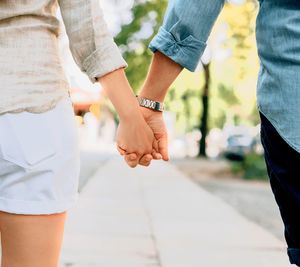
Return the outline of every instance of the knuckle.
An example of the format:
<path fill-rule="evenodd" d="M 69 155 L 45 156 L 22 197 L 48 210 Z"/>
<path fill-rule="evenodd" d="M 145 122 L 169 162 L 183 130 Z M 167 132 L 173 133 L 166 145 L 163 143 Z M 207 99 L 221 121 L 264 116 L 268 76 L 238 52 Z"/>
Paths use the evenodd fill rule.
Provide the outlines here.
<path fill-rule="evenodd" d="M 137 148 L 137 154 L 139 155 L 143 155 L 144 153 L 143 149 L 139 148 L 138 150 Z"/>

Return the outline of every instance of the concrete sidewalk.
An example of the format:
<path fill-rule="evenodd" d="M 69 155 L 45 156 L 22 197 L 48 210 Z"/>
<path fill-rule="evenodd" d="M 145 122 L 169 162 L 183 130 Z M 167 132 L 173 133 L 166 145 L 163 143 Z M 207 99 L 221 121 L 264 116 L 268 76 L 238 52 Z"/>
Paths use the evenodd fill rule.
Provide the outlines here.
<path fill-rule="evenodd" d="M 235 267 L 239 266 L 248 267 L 280 267 L 289 266 L 285 245 L 260 227 L 250 222 L 236 212 L 224 202 L 203 190 L 192 182 L 172 165 L 164 162 L 154 162 L 150 168 L 129 169 L 120 157 L 113 157 L 93 176 L 81 192 L 78 204 L 69 211 L 67 219 L 61 258 L 61 267 L 171 267 Z"/>

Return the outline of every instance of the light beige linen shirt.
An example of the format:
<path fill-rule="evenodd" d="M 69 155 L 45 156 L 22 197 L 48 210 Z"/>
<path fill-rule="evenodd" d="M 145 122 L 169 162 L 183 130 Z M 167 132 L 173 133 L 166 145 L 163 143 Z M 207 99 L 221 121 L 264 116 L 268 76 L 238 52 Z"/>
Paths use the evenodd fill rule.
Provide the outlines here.
<path fill-rule="evenodd" d="M 35 113 L 43 112 L 53 108 L 60 99 L 68 96 L 70 87 L 63 68 L 59 54 L 58 37 L 62 33 L 60 22 L 56 16 L 58 7 L 60 7 L 67 34 L 69 38 L 70 49 L 77 66 L 88 76 L 92 83 L 96 83 L 96 77 L 100 77 L 116 69 L 127 66 L 109 32 L 100 7 L 99 0 L 0 0 L 0 113 L 27 111 Z"/>

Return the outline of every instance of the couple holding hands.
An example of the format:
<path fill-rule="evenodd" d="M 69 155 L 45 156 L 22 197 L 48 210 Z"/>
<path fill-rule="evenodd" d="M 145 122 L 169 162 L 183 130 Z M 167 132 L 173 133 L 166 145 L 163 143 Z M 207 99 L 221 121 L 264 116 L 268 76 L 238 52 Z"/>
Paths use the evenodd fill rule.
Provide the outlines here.
<path fill-rule="evenodd" d="M 166 128 L 163 117 L 163 101 L 166 94 L 167 90 L 174 79 L 181 71 L 182 67 L 158 51 L 154 56 L 152 62 L 147 78 L 142 89 L 137 97 L 134 96 L 124 74 L 124 70 L 120 69 L 110 73 L 100 78 L 101 83 L 106 91 L 108 96 L 114 105 L 119 115 L 120 123 L 117 132 L 117 148 L 119 152 L 124 158 L 130 167 L 135 167 L 139 164 L 143 166 L 148 166 L 154 158 L 156 160 L 162 159 L 166 161 L 169 160 L 168 149 L 168 137 Z"/>
<path fill-rule="evenodd" d="M 70 49 L 75 62 L 93 83 L 99 81 L 116 109 L 120 119 L 117 135 L 117 149 L 131 168 L 139 164 L 145 166 L 158 159 L 169 160 L 167 131 L 163 118 L 163 102 L 169 87 L 184 68 L 194 72 L 205 49 L 207 38 L 226 0 L 170 0 L 163 24 L 149 45 L 154 54 L 146 80 L 138 96 L 135 96 L 125 76 L 124 69 L 127 65 L 108 31 L 98 0 L 0 0 L 0 7 L 0 204 L 0 222 L 2 257 L 1 267 L 57 267 L 62 239 L 66 212 L 77 201 L 80 159 L 77 128 L 69 92 L 70 87 L 60 62 L 58 43 L 61 25 L 55 13 L 59 6 L 69 40 Z M 300 96 L 299 90 L 300 78 L 300 39 L 299 0 L 259 0 L 259 11 L 256 28 L 257 45 L 261 64 L 257 92 L 258 106 L 261 118 L 261 137 L 272 188 L 283 219 L 290 263 L 300 266 L 300 169 Z"/>
<path fill-rule="evenodd" d="M 261 121 L 261 140 L 265 151 L 264 155 L 272 191 L 278 205 L 284 225 L 284 231 L 290 263 L 300 266 L 300 167 L 300 86 L 300 22 L 299 18 L 300 6 L 299 0 L 260 0 L 256 1 L 248 1 L 254 8 L 256 3 L 259 7 L 256 23 L 256 35 L 257 45 L 260 62 L 260 69 L 257 86 L 257 105 Z M 139 95 L 154 101 L 163 101 L 166 94 L 167 89 L 183 68 L 194 70 L 205 48 L 207 40 L 214 23 L 223 7 L 225 0 L 170 0 L 163 24 L 158 33 L 151 42 L 149 47 L 155 54 L 145 83 Z M 138 163 L 147 166 L 152 159 L 168 159 L 166 132 L 161 114 L 150 110 L 145 110 L 142 107 L 141 111 L 155 138 L 152 146 L 153 152 L 150 157 L 151 134 L 148 128 L 148 145 L 146 145 L 146 130 L 144 134 L 144 146 L 136 147 L 126 139 L 121 125 L 118 137 L 119 151 L 125 158 L 128 164 L 133 167 Z M 130 140 L 142 140 L 136 136 Z"/>

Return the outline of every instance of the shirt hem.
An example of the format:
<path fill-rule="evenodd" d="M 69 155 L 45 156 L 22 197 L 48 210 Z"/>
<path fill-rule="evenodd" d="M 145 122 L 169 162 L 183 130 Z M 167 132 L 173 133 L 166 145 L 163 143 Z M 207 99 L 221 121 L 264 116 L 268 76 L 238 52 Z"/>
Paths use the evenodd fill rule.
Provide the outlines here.
<path fill-rule="evenodd" d="M 66 99 L 69 97 L 71 97 L 67 94 L 63 95 L 62 95 L 54 99 L 49 102 L 35 106 L 33 105 L 29 107 L 25 107 L 9 110 L 0 111 L 0 115 L 6 114 L 8 113 L 17 114 L 15 113 L 27 112 L 37 114 L 46 112 L 51 110 L 55 108 L 56 106 L 61 100 Z"/>
<path fill-rule="evenodd" d="M 0 210 L 6 212 L 16 214 L 39 215 L 43 215 L 59 213 L 64 212 L 74 206 L 77 202 L 79 197 L 79 193 L 77 191 L 74 195 L 67 199 L 57 200 L 43 200 L 39 201 L 39 200 L 34 201 L 22 200 L 6 198 L 0 197 Z"/>
<path fill-rule="evenodd" d="M 259 112 L 261 112 L 269 121 L 281 137 L 287 144 L 297 152 L 300 153 L 300 146 L 298 149 L 297 145 L 295 145 L 290 141 L 286 138 L 279 128 L 278 126 L 277 128 L 277 122 L 268 115 L 263 111 L 262 110 L 260 106 L 258 104 L 258 108 Z"/>

